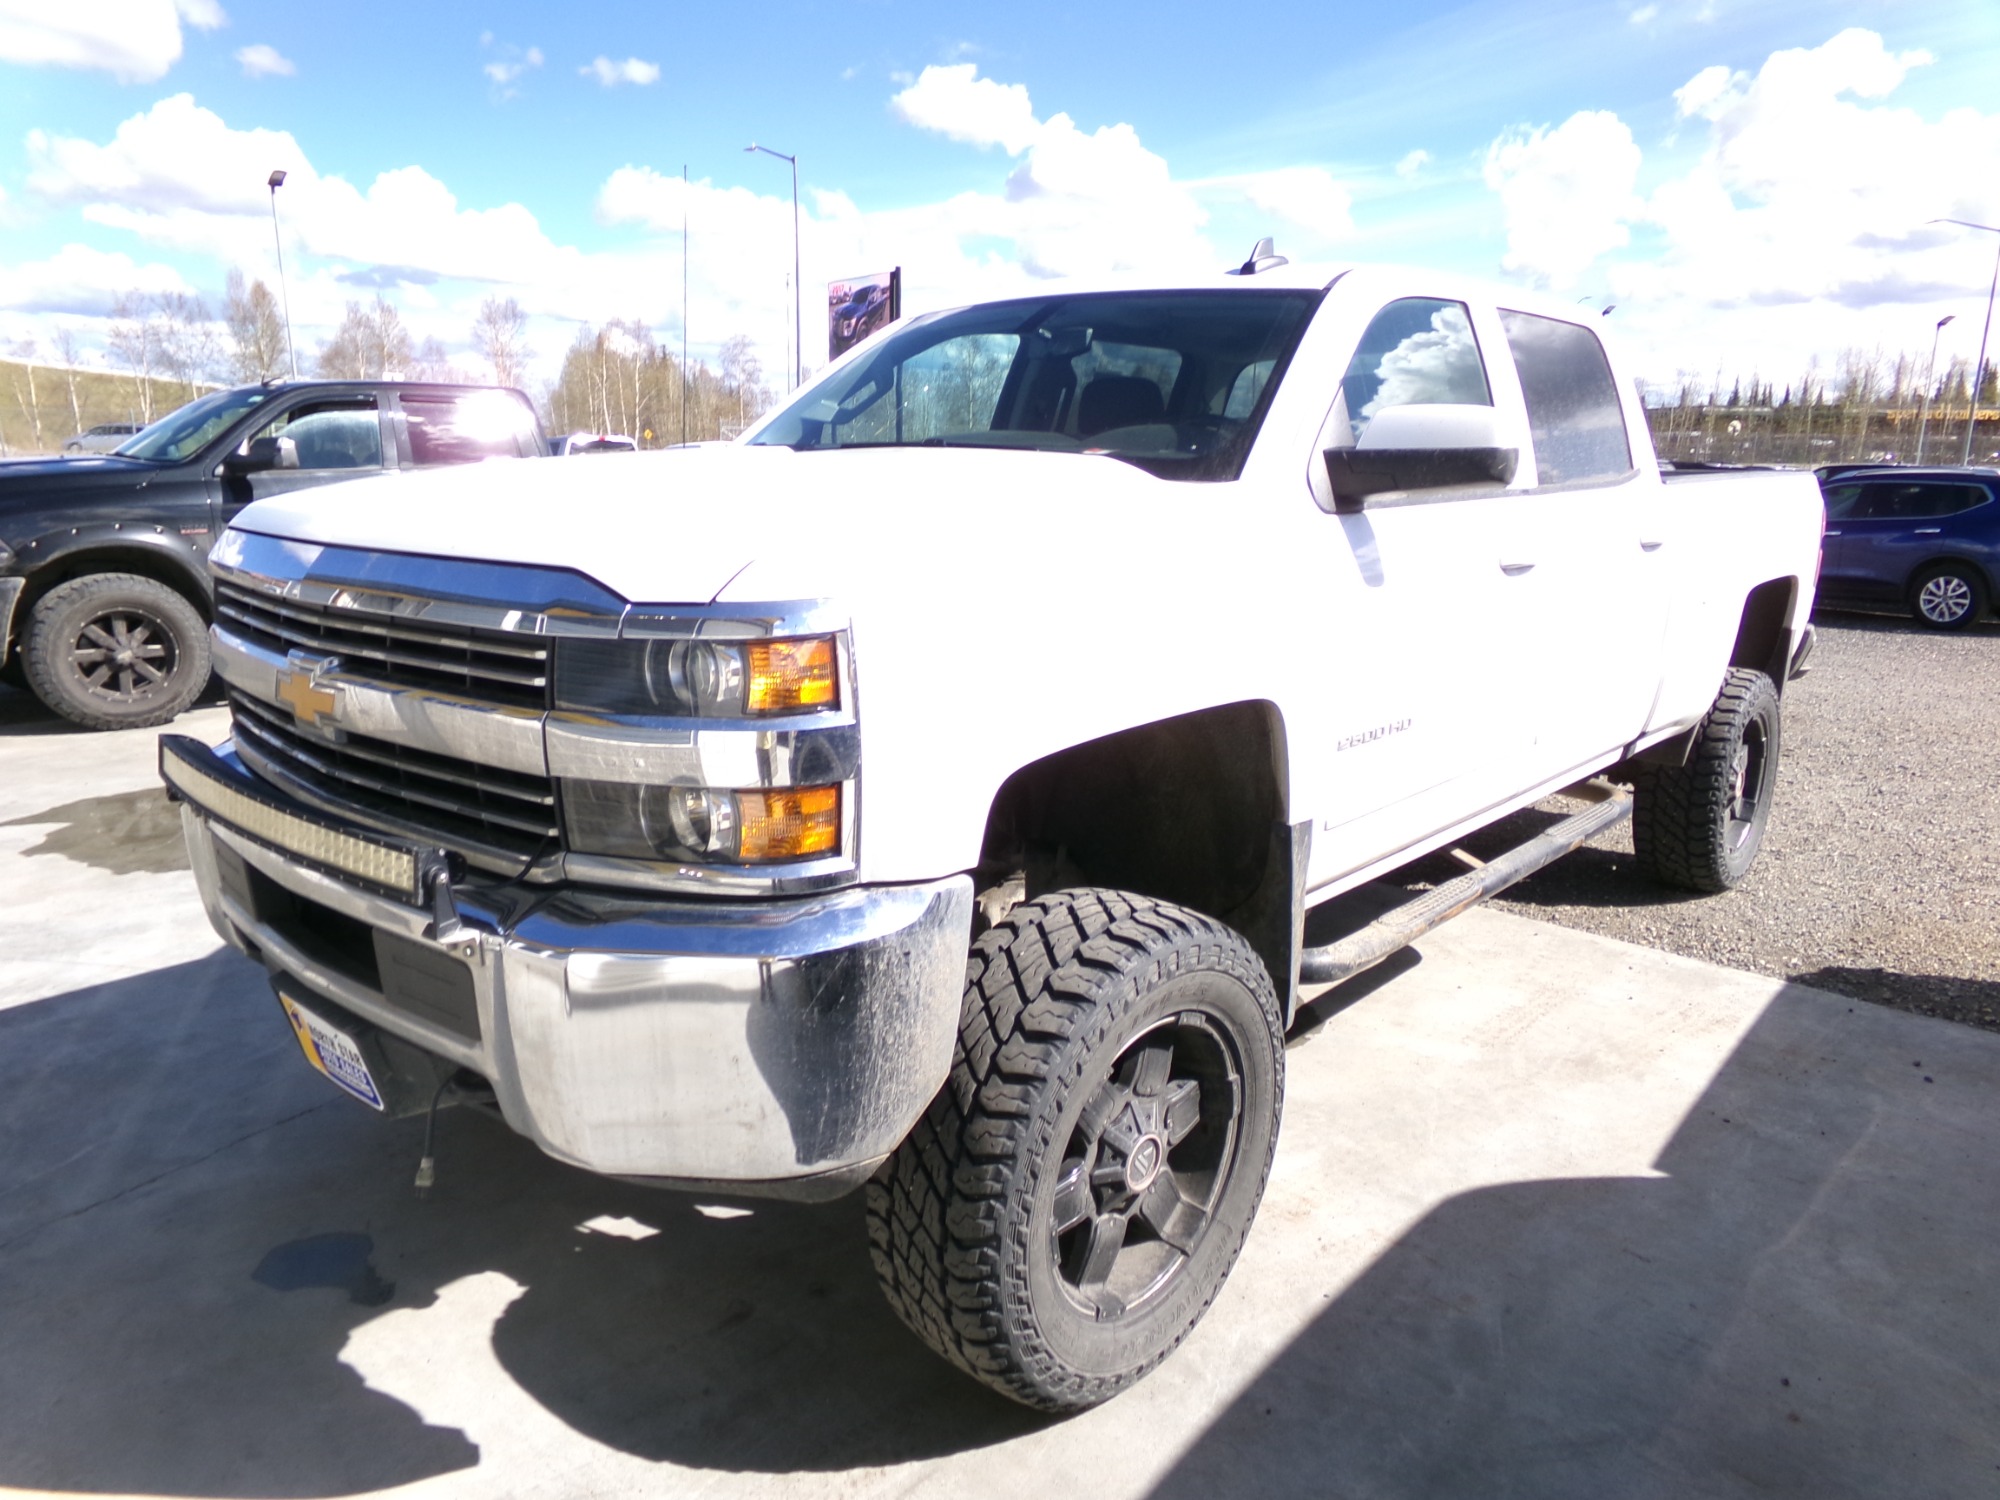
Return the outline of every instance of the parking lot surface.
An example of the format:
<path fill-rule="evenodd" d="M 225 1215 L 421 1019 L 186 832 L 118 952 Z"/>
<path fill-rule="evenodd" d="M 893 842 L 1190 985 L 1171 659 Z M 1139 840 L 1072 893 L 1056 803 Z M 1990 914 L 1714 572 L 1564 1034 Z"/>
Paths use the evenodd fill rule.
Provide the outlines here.
<path fill-rule="evenodd" d="M 0 1487 L 29 1492 L 211 1496 L 933 1495 L 1567 1497 L 1989 1495 L 2000 1478 L 2000 1036 L 1489 910 L 1452 922 L 1395 962 L 1316 1001 L 1290 1048 L 1287 1114 L 1270 1191 L 1237 1272 L 1185 1348 L 1130 1395 L 1066 1422 L 1013 1408 L 940 1364 L 898 1325 L 873 1286 L 856 1199 L 815 1207 L 702 1200 L 623 1186 L 560 1167 L 485 1119 L 446 1114 L 434 1195 L 411 1194 L 422 1122 L 383 1123 L 306 1069 L 259 973 L 208 931 L 152 780 L 152 735 L 76 735 L 13 695 L 0 702 Z M 213 739 L 222 715 L 210 708 L 176 727 Z"/>

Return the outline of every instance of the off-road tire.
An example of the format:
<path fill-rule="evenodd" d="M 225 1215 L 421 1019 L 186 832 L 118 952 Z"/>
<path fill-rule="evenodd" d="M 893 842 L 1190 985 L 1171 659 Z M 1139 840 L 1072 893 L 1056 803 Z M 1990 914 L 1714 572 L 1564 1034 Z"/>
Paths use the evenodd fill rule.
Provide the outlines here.
<path fill-rule="evenodd" d="M 33 608 L 22 641 L 21 659 L 31 688 L 46 707 L 83 727 L 103 730 L 151 727 L 168 722 L 195 701 L 209 680 L 211 658 L 206 626 L 194 606 L 170 587 L 144 576 L 103 572 L 73 579 L 51 590 Z"/>
<path fill-rule="evenodd" d="M 1212 1302 L 1241 1250 L 1269 1173 L 1281 1111 L 1284 1060 L 1280 1003 L 1265 967 L 1241 936 L 1203 915 L 1166 903 L 1111 890 L 1069 890 L 1023 902 L 977 939 L 970 956 L 958 1044 L 947 1084 L 865 1193 L 872 1257 L 889 1303 L 910 1328 L 951 1363 L 1013 1399 L 1040 1410 L 1074 1411 L 1100 1403 L 1142 1378 L 1184 1340 Z"/>
<path fill-rule="evenodd" d="M 1740 885 L 1754 862 L 1769 816 L 1775 787 L 1781 739 L 1779 694 L 1768 676 L 1753 669 L 1732 668 L 1702 725 L 1687 764 L 1677 767 L 1638 764 L 1634 769 L 1633 841 L 1638 865 L 1663 884 L 1697 893 L 1719 893 Z"/>
<path fill-rule="evenodd" d="M 1940 631 L 1962 630 L 1986 618 L 1991 606 L 1985 581 L 1976 568 L 1963 564 L 1941 564 L 1924 570 L 1911 581 L 1909 598 L 1912 614 L 1923 626 Z"/>

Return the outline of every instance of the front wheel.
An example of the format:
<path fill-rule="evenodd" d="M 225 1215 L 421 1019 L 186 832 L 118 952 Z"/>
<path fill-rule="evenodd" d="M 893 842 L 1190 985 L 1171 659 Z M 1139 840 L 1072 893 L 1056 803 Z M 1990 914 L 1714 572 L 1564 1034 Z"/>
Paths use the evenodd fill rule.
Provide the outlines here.
<path fill-rule="evenodd" d="M 1987 591 L 1983 578 L 1963 564 L 1945 564 L 1928 569 L 1912 582 L 1910 598 L 1913 611 L 1920 622 L 1933 629 L 1944 630 L 1962 629 L 1985 617 L 1988 609 Z"/>
<path fill-rule="evenodd" d="M 1733 889 L 1746 877 L 1760 847 L 1775 792 L 1780 743 L 1780 700 L 1772 680 L 1762 672 L 1733 667 L 1705 720 L 1685 766 L 1637 766 L 1632 836 L 1638 864 L 1664 884 L 1704 894 Z"/>
<path fill-rule="evenodd" d="M 95 729 L 143 728 L 166 723 L 191 704 L 205 687 L 211 670 L 207 629 L 195 607 L 174 590 L 148 577 L 106 572 L 73 579 L 51 590 L 33 609 L 23 641 L 22 663 L 36 696 L 51 710 L 84 727 Z"/>
<path fill-rule="evenodd" d="M 867 1191 L 873 1262 L 892 1308 L 926 1343 L 962 1369 L 1019 1402 L 1048 1411 L 1076 1411 L 1102 1402 L 1143 1377 L 1186 1338 L 1216 1295 L 1241 1249 L 1269 1174 L 1282 1104 L 1283 1064 L 1280 1006 L 1265 967 L 1241 936 L 1196 912 L 1123 892 L 1075 889 L 1022 903 L 974 943 L 957 1049 L 948 1083 Z"/>

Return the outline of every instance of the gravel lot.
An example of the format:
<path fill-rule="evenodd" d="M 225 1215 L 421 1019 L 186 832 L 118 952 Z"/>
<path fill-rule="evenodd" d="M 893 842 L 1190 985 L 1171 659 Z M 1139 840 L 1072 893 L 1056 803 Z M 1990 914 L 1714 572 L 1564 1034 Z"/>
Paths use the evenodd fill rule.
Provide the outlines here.
<path fill-rule="evenodd" d="M 1890 617 L 1822 614 L 1811 671 L 1785 691 L 1780 782 L 1760 858 L 1743 888 L 1715 898 L 1664 891 L 1636 871 L 1627 825 L 1575 853 L 1498 898 L 1501 906 L 1551 922 L 1809 985 L 1892 1007 L 2000 1031 L 2000 863 L 1993 843 L 2000 828 L 2000 780 L 1993 765 L 2000 738 L 2000 624 L 1945 636 Z M 1525 814 L 1481 835 L 1470 848 L 1482 856 L 1501 850 L 1550 818 Z M 1434 858 L 1409 868 L 1403 883 L 1435 881 L 1460 869 Z"/>

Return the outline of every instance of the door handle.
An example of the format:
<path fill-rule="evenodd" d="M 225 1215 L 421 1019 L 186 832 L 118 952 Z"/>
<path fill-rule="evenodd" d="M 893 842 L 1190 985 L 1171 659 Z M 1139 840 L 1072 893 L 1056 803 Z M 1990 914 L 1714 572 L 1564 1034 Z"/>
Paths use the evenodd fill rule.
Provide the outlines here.
<path fill-rule="evenodd" d="M 1916 528 L 1913 533 L 1916 535 L 1932 535 L 1941 534 L 1942 528 Z"/>
<path fill-rule="evenodd" d="M 1641 540 L 1639 544 L 1642 550 L 1649 553 L 1659 550 L 1664 544 L 1663 540 Z"/>
<path fill-rule="evenodd" d="M 1510 577 L 1520 576 L 1534 569 L 1535 563 L 1531 561 L 1521 561 L 1519 562 L 1501 562 L 1499 565 L 1502 573 Z"/>
<path fill-rule="evenodd" d="M 1844 534 L 1840 531 L 1836 530 L 1823 530 L 1823 537 L 1838 537 Z"/>

